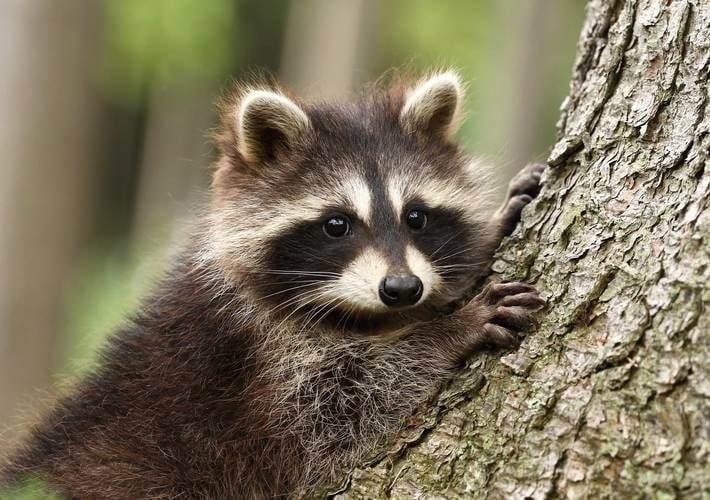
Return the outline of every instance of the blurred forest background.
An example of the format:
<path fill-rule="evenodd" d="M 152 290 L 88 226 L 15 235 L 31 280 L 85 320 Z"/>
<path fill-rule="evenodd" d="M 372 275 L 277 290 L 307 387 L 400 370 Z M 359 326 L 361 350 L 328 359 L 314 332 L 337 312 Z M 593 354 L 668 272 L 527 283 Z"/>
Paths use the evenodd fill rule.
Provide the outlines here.
<path fill-rule="evenodd" d="M 453 65 L 468 79 L 467 120 L 459 136 L 469 149 L 484 155 L 499 167 L 501 187 L 523 163 L 542 158 L 553 141 L 555 120 L 566 92 L 584 9 L 583 0 L 190 0 L 0 0 L 0 341 L 0 433 L 11 436 L 19 421 L 40 404 L 59 380 L 87 369 L 103 340 L 131 311 L 165 266 L 171 249 L 179 243 L 181 230 L 204 198 L 214 153 L 207 136 L 216 123 L 213 102 L 229 84 L 256 69 L 267 69 L 299 94 L 344 97 L 392 67 L 424 68 Z"/>

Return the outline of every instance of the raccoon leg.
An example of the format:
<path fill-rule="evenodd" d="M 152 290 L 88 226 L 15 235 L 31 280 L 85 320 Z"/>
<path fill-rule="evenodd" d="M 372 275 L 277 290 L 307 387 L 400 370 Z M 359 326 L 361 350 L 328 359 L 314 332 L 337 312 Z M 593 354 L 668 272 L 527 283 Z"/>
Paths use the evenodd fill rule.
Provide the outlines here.
<path fill-rule="evenodd" d="M 534 314 L 545 305 L 545 301 L 538 293 L 534 286 L 520 282 L 506 282 L 504 283 L 493 283 L 488 286 L 472 300 L 471 306 L 473 310 L 469 312 L 466 307 L 461 311 L 467 314 L 483 314 L 486 319 L 480 331 L 472 332 L 476 343 L 508 348 L 517 346 L 526 332 L 538 324 Z"/>
<path fill-rule="evenodd" d="M 440 362 L 443 368 L 453 368 L 463 361 L 473 352 L 485 347 L 503 347 L 508 348 L 517 346 L 527 331 L 536 325 L 535 313 L 546 304 L 532 285 L 519 282 L 491 283 L 466 305 L 454 313 L 423 325 L 405 339 L 418 351 L 424 350 Z"/>
<path fill-rule="evenodd" d="M 519 221 L 522 209 L 536 197 L 540 190 L 540 180 L 546 165 L 542 164 L 529 164 L 516 174 L 510 182 L 505 202 L 495 214 L 502 236 L 510 235 Z"/>

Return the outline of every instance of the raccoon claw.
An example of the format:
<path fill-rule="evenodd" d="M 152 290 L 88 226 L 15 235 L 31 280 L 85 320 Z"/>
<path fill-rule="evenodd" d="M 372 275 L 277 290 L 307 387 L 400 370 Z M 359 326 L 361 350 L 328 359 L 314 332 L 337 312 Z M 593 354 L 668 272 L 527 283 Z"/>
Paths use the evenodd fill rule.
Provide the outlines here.
<path fill-rule="evenodd" d="M 486 342 L 495 346 L 504 347 L 514 347 L 518 345 L 525 332 L 537 324 L 534 313 L 542 308 L 545 304 L 544 300 L 532 285 L 519 282 L 494 283 L 482 293 L 480 299 L 489 312 L 488 321 L 482 326 Z"/>
<path fill-rule="evenodd" d="M 539 193 L 540 189 L 540 181 L 542 174 L 546 168 L 546 164 L 530 164 L 525 167 L 513 177 L 509 184 L 509 192 L 508 197 L 510 198 L 523 195 L 528 195 L 532 198 L 536 197 Z"/>
<path fill-rule="evenodd" d="M 541 177 L 546 165 L 542 164 L 530 164 L 524 168 L 510 181 L 508 193 L 506 201 L 500 210 L 499 215 L 501 229 L 504 235 L 510 235 L 520 219 L 522 209 L 528 204 L 539 194 Z"/>

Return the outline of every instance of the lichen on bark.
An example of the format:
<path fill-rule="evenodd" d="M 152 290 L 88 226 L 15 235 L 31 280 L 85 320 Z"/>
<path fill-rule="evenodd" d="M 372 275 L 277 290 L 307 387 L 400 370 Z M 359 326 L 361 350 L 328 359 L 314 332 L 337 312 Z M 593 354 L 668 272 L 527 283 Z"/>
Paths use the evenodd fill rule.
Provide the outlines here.
<path fill-rule="evenodd" d="M 533 281 L 549 302 L 538 329 L 513 353 L 478 353 L 422 416 L 420 423 L 403 435 L 391 450 L 352 471 L 337 498 L 539 498 L 558 497 L 581 498 L 710 498 L 710 373 L 710 172 L 708 168 L 710 126 L 708 73 L 710 69 L 710 2 L 703 0 L 590 0 L 580 39 L 569 95 L 565 100 L 541 195 L 525 211 L 521 225 L 499 250 L 493 269 L 498 276 Z"/>

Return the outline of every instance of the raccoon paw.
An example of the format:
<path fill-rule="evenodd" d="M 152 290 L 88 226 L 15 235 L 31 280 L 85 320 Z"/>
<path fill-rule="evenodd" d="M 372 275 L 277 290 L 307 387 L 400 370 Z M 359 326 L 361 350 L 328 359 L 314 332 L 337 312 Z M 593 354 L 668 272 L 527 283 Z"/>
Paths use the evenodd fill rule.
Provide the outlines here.
<path fill-rule="evenodd" d="M 482 327 L 485 343 L 500 347 L 515 347 L 519 344 L 526 331 L 537 325 L 537 321 L 534 313 L 540 310 L 545 304 L 545 300 L 540 296 L 535 288 L 531 285 L 520 282 L 509 282 L 505 283 L 495 283 L 489 286 L 477 298 L 488 311 L 487 320 Z"/>
<path fill-rule="evenodd" d="M 507 235 L 511 234 L 520 219 L 522 209 L 528 204 L 539 194 L 541 177 L 546 165 L 542 164 L 530 164 L 517 173 L 510 182 L 506 201 L 499 211 L 500 226 L 503 233 Z"/>

